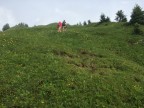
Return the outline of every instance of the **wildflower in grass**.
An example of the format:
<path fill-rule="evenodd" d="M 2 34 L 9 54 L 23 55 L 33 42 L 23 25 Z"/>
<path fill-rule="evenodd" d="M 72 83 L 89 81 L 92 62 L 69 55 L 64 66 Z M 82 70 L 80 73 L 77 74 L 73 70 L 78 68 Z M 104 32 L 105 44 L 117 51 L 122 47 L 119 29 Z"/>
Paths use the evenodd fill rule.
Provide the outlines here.
<path fill-rule="evenodd" d="M 139 85 L 134 85 L 134 89 L 137 91 L 141 91 L 142 89 L 143 88 Z"/>
<path fill-rule="evenodd" d="M 41 100 L 41 103 L 44 104 L 44 100 Z"/>

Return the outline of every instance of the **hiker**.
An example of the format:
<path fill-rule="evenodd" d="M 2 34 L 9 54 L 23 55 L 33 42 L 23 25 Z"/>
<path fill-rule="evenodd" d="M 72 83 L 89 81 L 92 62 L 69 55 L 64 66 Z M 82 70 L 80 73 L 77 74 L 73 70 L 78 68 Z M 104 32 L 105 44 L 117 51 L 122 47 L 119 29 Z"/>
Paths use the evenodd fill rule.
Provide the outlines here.
<path fill-rule="evenodd" d="M 58 30 L 58 32 L 60 32 L 62 31 L 62 22 L 60 20 L 57 26 Z"/>
<path fill-rule="evenodd" d="M 62 24 L 62 27 L 63 31 L 66 31 L 67 26 L 66 25 L 66 21 L 64 20 Z"/>

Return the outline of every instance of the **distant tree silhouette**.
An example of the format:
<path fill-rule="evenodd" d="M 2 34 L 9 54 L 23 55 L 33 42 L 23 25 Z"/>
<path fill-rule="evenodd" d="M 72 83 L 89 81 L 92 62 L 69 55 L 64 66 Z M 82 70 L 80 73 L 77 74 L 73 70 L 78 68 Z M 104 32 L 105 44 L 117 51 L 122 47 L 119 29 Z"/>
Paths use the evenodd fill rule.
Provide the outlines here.
<path fill-rule="evenodd" d="M 10 27 L 8 23 L 4 25 L 2 29 L 4 31 L 5 31 L 9 29 L 10 29 Z"/>
<path fill-rule="evenodd" d="M 105 21 L 106 22 L 110 22 L 110 17 L 109 19 L 108 15 Z"/>
<path fill-rule="evenodd" d="M 83 26 L 87 25 L 86 21 L 84 21 L 83 25 L 85 25 Z"/>
<path fill-rule="evenodd" d="M 120 10 L 116 13 L 116 18 L 114 19 L 118 22 L 127 22 L 126 14 L 125 16 L 124 13 L 122 10 Z"/>
<path fill-rule="evenodd" d="M 109 22 L 110 22 L 110 18 L 107 16 L 106 18 L 105 14 L 101 14 L 100 19 L 100 23 Z"/>
<path fill-rule="evenodd" d="M 92 21 L 88 20 L 88 24 L 91 24 L 91 22 Z"/>

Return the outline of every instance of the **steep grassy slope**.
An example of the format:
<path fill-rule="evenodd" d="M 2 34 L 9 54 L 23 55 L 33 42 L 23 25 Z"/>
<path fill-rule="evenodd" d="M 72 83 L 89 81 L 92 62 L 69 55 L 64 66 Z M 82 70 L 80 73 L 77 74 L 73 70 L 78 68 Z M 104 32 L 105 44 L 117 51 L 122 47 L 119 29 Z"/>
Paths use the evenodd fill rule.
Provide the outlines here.
<path fill-rule="evenodd" d="M 135 36 L 131 34 L 132 28 L 133 27 L 125 26 L 122 24 L 109 23 L 111 24 L 104 24 L 95 26 L 79 27 L 69 27 L 66 32 L 58 33 L 57 32 L 54 26 L 48 26 L 36 27 L 27 29 L 23 29 L 9 30 L 5 32 L 0 32 L 0 107 L 38 107 L 42 108 L 47 107 L 64 107 L 68 108 L 70 107 L 74 108 L 79 107 L 85 108 L 104 107 L 116 107 L 120 108 L 137 107 L 143 108 L 144 106 L 144 36 Z M 144 30 L 144 27 L 141 28 Z"/>

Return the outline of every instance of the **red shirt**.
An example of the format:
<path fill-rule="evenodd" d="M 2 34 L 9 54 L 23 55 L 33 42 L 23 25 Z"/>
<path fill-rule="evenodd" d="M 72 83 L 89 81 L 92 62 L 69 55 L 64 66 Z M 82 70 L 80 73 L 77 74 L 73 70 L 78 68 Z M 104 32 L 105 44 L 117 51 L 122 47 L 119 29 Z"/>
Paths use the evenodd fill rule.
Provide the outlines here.
<path fill-rule="evenodd" d="M 58 23 L 59 27 L 62 27 L 62 22 L 60 22 Z"/>

